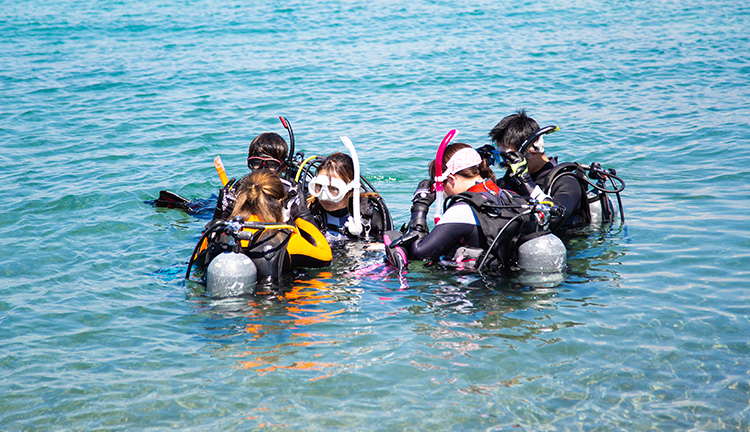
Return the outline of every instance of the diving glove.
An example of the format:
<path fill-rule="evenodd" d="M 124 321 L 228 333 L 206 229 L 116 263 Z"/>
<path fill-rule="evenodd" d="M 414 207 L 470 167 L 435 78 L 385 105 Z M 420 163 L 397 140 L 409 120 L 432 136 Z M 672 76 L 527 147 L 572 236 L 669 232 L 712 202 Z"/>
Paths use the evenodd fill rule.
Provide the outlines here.
<path fill-rule="evenodd" d="M 506 183 L 515 191 L 521 195 L 531 198 L 538 201 L 551 201 L 551 198 L 543 192 L 539 186 L 532 180 L 529 172 L 527 162 L 525 158 L 520 152 L 514 151 L 505 151 L 501 153 L 505 159 L 504 166 L 508 167 L 505 177 Z"/>
<path fill-rule="evenodd" d="M 430 179 L 425 179 L 420 182 L 412 198 L 411 214 L 411 218 L 408 225 L 409 233 L 416 232 L 419 239 L 429 234 L 427 223 L 427 215 L 430 207 L 436 199 L 436 195 L 433 189 L 434 182 Z"/>
<path fill-rule="evenodd" d="M 412 202 L 411 213 L 419 212 L 427 214 L 430 206 L 434 203 L 436 196 L 433 186 L 434 186 L 434 181 L 430 179 L 425 179 L 419 183 L 413 195 Z"/>
<path fill-rule="evenodd" d="M 226 185 L 219 190 L 215 211 L 212 219 L 215 220 L 219 219 L 223 220 L 227 220 L 232 213 L 236 199 L 235 193 L 232 188 L 236 181 L 236 178 L 231 178 Z"/>

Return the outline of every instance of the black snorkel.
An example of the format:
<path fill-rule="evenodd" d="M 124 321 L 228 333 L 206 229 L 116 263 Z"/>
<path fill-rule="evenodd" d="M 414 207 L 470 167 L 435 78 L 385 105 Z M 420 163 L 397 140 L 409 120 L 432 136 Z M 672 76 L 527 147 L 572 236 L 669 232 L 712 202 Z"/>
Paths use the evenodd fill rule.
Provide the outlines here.
<path fill-rule="evenodd" d="M 540 137 L 547 134 L 555 132 L 561 130 L 555 125 L 551 125 L 543 127 L 537 130 L 522 143 L 517 151 L 523 155 L 534 142 Z"/>
<path fill-rule="evenodd" d="M 287 162 L 287 166 L 285 176 L 286 180 L 293 179 L 294 175 L 294 171 L 293 162 L 295 151 L 295 141 L 293 131 L 291 125 L 285 117 L 281 116 L 279 118 L 282 124 L 288 132 L 290 141 L 290 148 L 288 153 Z"/>

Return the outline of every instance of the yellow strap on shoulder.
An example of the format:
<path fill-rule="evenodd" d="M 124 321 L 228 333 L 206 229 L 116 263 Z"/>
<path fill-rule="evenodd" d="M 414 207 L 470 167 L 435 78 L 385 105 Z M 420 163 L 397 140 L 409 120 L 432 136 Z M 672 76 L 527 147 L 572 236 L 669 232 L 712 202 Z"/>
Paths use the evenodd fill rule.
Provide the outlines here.
<path fill-rule="evenodd" d="M 302 172 L 305 165 L 311 160 L 317 157 L 318 156 L 313 155 L 305 159 L 300 166 L 295 176 L 295 182 L 299 182 L 299 178 Z"/>

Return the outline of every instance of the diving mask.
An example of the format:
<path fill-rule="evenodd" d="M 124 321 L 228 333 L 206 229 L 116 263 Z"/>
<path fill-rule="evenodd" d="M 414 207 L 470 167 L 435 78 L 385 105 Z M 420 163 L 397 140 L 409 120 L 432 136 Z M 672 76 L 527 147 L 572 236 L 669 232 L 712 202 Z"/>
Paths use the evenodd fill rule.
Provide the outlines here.
<path fill-rule="evenodd" d="M 355 182 L 347 183 L 340 179 L 335 177 L 331 177 L 324 175 L 318 175 L 309 181 L 308 188 L 310 194 L 322 201 L 332 202 L 336 203 L 341 201 L 347 194 L 351 190 L 355 187 Z"/>

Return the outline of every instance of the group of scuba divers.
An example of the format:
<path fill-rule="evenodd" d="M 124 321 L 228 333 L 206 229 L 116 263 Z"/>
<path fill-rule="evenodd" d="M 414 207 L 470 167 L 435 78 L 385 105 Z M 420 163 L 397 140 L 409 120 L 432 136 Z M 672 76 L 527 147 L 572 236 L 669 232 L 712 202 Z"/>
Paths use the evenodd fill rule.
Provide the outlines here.
<path fill-rule="evenodd" d="M 445 136 L 428 168 L 428 178 L 419 182 L 412 199 L 410 222 L 396 230 L 385 201 L 361 174 L 356 151 L 348 137 L 340 137 L 350 154 L 337 152 L 324 157 L 308 157 L 294 151 L 294 135 L 287 118 L 279 117 L 289 135 L 290 145 L 278 134 L 269 132 L 258 135 L 249 145 L 247 162 L 250 173 L 238 180 L 227 179 L 219 160 L 217 166 L 223 185 L 219 192 L 212 220 L 206 225 L 191 257 L 186 278 L 196 269 L 204 273 L 207 296 L 218 297 L 277 292 L 279 277 L 298 268 L 320 268 L 330 264 L 333 256 L 330 246 L 349 241 L 380 242 L 384 244 L 386 263 L 402 273 L 413 260 L 426 260 L 477 273 L 508 276 L 519 272 L 562 273 L 567 249 L 554 233 L 591 224 L 610 224 L 618 214 L 624 222 L 620 193 L 625 185 L 613 169 L 603 169 L 599 164 L 559 163 L 544 152 L 544 135 L 560 130 L 555 126 L 540 127 L 523 109 L 501 120 L 489 133 L 492 144 L 475 149 L 465 143 L 451 142 L 457 131 L 452 130 Z M 429 230 L 427 217 L 430 207 L 437 201 L 434 229 Z M 499 180 L 493 172 L 493 165 L 506 171 Z M 618 208 L 613 205 L 610 194 L 617 195 Z"/>

